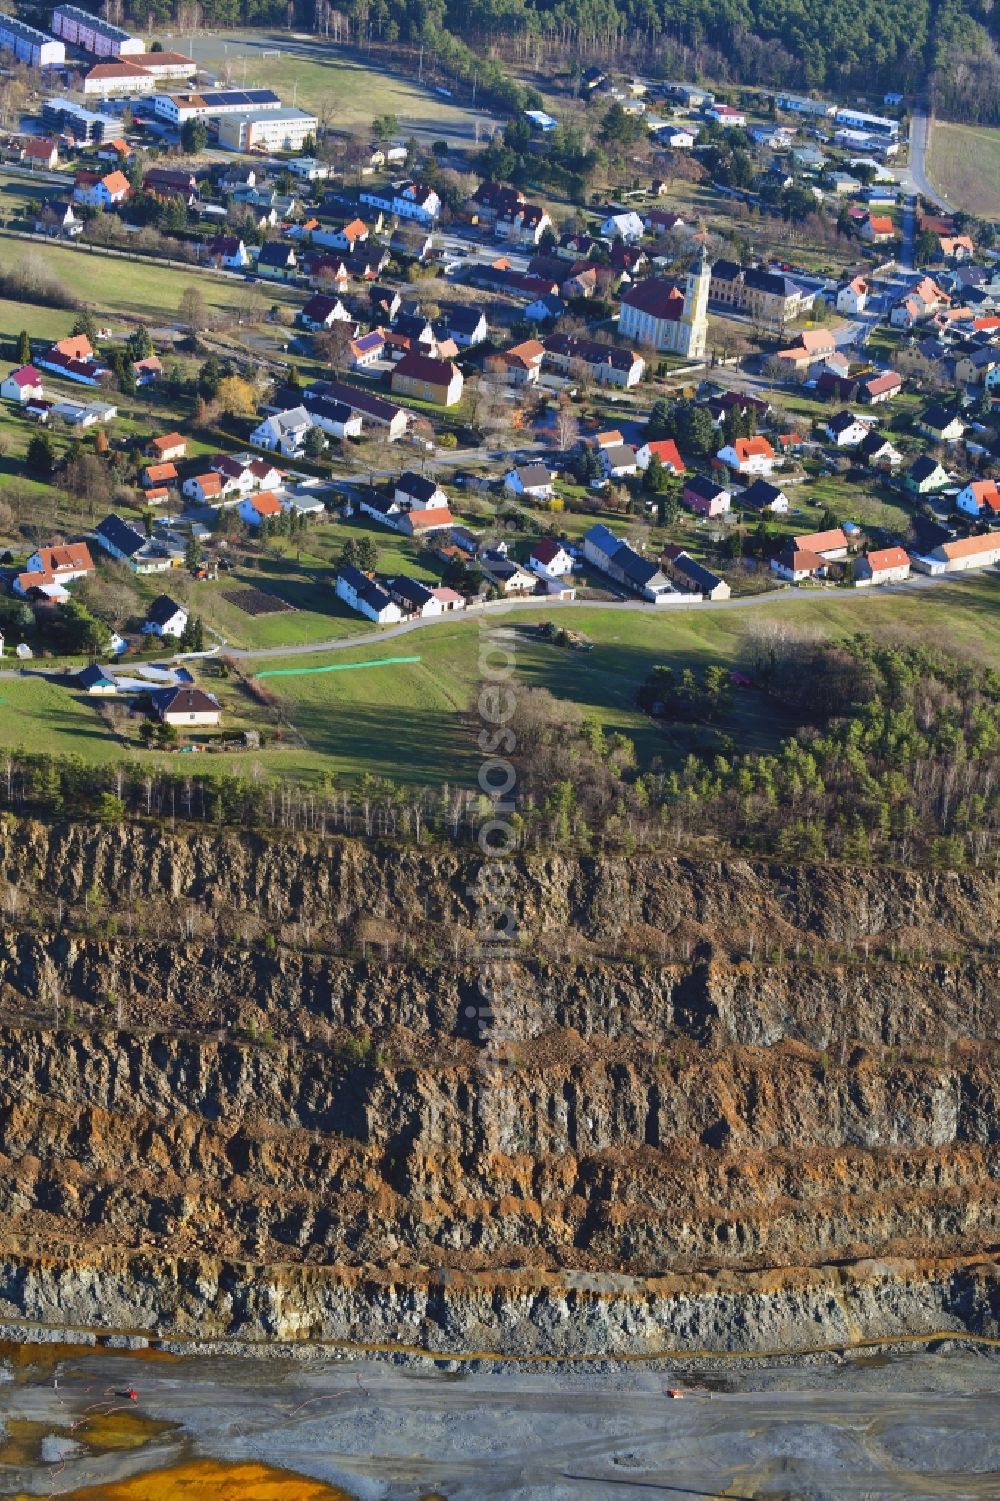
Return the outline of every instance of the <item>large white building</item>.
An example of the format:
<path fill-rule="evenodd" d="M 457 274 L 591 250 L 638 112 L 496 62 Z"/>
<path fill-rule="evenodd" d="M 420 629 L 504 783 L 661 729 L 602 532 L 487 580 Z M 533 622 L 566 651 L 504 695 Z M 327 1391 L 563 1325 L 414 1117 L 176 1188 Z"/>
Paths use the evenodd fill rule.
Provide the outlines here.
<path fill-rule="evenodd" d="M 688 273 L 684 293 L 672 282 L 663 277 L 651 277 L 637 283 L 622 297 L 618 325 L 621 336 L 640 347 L 648 345 L 659 352 L 667 351 L 694 359 L 702 359 L 705 354 L 708 323 L 707 314 L 711 266 L 705 254 Z"/>
<path fill-rule="evenodd" d="M 177 127 L 193 119 L 209 120 L 234 115 L 282 109 L 281 101 L 278 95 L 269 90 L 222 90 L 153 96 L 154 114 Z"/>
<path fill-rule="evenodd" d="M 141 39 L 87 11 L 72 5 L 59 5 L 52 11 L 52 32 L 64 42 L 103 59 L 145 53 L 145 45 Z"/>
<path fill-rule="evenodd" d="M 246 152 L 255 150 L 299 152 L 310 137 L 314 138 L 318 127 L 318 118 L 298 108 L 285 108 L 226 115 L 219 120 L 219 145 L 235 151 Z"/>
<path fill-rule="evenodd" d="M 0 20 L 0 49 L 13 55 L 28 66 L 41 69 L 62 66 L 65 62 L 65 47 L 63 43 L 11 16 L 1 15 Z"/>

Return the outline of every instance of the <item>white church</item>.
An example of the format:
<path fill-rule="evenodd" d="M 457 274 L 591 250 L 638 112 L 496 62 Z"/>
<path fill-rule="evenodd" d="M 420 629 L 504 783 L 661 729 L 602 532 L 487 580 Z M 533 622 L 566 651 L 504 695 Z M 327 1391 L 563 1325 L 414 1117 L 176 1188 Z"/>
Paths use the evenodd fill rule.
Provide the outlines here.
<path fill-rule="evenodd" d="M 706 348 L 708 295 L 711 277 L 711 265 L 703 250 L 699 260 L 688 272 L 683 294 L 674 281 L 663 277 L 652 277 L 636 283 L 622 298 L 618 325 L 621 336 L 633 344 L 696 359 L 704 358 Z"/>

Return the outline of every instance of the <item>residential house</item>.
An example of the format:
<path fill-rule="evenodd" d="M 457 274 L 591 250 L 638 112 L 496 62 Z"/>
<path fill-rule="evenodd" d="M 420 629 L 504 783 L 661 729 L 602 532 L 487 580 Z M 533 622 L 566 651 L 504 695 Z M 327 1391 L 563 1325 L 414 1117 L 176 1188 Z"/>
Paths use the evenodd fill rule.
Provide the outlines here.
<path fill-rule="evenodd" d="M 290 457 L 297 457 L 302 454 L 309 429 L 314 425 L 311 417 L 305 406 L 300 405 L 266 417 L 251 434 L 250 441 L 256 446 Z"/>
<path fill-rule="evenodd" d="M 587 366 L 591 377 L 600 383 L 627 389 L 637 385 L 645 373 L 645 360 L 634 351 L 576 335 L 555 333 L 546 336 L 543 342 L 545 364 L 561 374 L 572 376 L 573 367 L 577 363 Z"/>
<path fill-rule="evenodd" d="M 34 365 L 53 372 L 77 383 L 95 386 L 111 378 L 111 370 L 97 359 L 86 335 L 71 335 L 55 343 L 44 353 L 35 357 Z"/>
<path fill-rule="evenodd" d="M 664 551 L 662 558 L 667 574 L 678 587 L 688 593 L 695 593 L 708 600 L 725 600 L 731 596 L 731 587 L 724 579 L 693 558 L 682 546 L 670 545 Z"/>
<path fill-rule="evenodd" d="M 610 479 L 621 479 L 635 474 L 638 469 L 636 450 L 629 444 L 619 443 L 601 449 L 601 459 L 604 475 Z"/>
<path fill-rule="evenodd" d="M 44 396 L 41 372 L 30 364 L 12 370 L 0 385 L 0 396 L 21 405 L 31 400 L 42 400 Z"/>
<path fill-rule="evenodd" d="M 379 285 L 369 286 L 368 292 L 369 300 L 372 310 L 373 319 L 384 319 L 391 322 L 398 314 L 402 306 L 402 298 L 400 292 L 395 288 L 390 288 Z"/>
<path fill-rule="evenodd" d="M 485 313 L 478 307 L 455 306 L 447 310 L 443 316 L 443 322 L 449 338 L 460 348 L 469 348 L 474 347 L 485 341 L 488 336 L 488 325 Z"/>
<path fill-rule="evenodd" d="M 526 496 L 536 500 L 547 500 L 553 496 L 553 475 L 544 463 L 538 462 L 512 468 L 505 476 L 504 483 L 509 493 L 518 496 Z"/>
<path fill-rule="evenodd" d="M 810 550 L 789 544 L 770 562 L 770 568 L 779 577 L 789 582 L 799 583 L 812 577 L 825 574 L 826 570 L 825 560 Z"/>
<path fill-rule="evenodd" d="M 391 389 L 397 393 L 413 397 L 445 407 L 453 406 L 461 400 L 464 383 L 462 372 L 453 363 L 414 352 L 405 355 L 392 372 Z"/>
<path fill-rule="evenodd" d="M 667 599 L 673 591 L 669 581 L 658 565 L 645 558 L 599 523 L 586 532 L 583 541 L 584 555 L 587 561 L 636 594 L 654 603 L 659 603 Z"/>
<path fill-rule="evenodd" d="M 313 424 L 328 436 L 342 441 L 348 438 L 359 438 L 362 433 L 362 416 L 345 403 L 319 397 L 306 397 L 306 403 L 308 412 Z"/>
<path fill-rule="evenodd" d="M 552 229 L 552 221 L 547 211 L 542 205 L 523 202 L 518 203 L 508 211 L 499 213 L 495 221 L 494 230 L 498 238 L 522 245 L 537 246 L 547 231 Z"/>
<path fill-rule="evenodd" d="M 114 678 L 107 673 L 104 669 L 96 664 L 90 664 L 75 674 L 74 681 L 81 690 L 93 696 L 111 697 L 117 694 L 118 686 Z"/>
<path fill-rule="evenodd" d="M 172 567 L 183 565 L 183 549 L 178 557 L 166 542 L 149 540 L 139 528 L 112 512 L 100 522 L 95 531 L 94 536 L 99 545 L 114 558 L 125 563 L 137 574 L 144 574 L 167 571 Z"/>
<path fill-rule="evenodd" d="M 684 505 L 697 514 L 709 518 L 723 514 L 729 510 L 732 497 L 731 491 L 716 481 L 700 474 L 695 474 L 685 481 L 681 498 Z"/>
<path fill-rule="evenodd" d="M 862 226 L 860 233 L 862 238 L 871 243 L 885 243 L 895 239 L 897 232 L 896 227 L 890 215 L 881 215 L 869 213 Z"/>
<path fill-rule="evenodd" d="M 919 571 L 934 576 L 942 574 L 952 574 L 1000 564 L 1000 529 L 973 536 L 942 542 L 926 553 L 911 555 L 912 566 Z"/>
<path fill-rule="evenodd" d="M 857 388 L 857 399 L 868 405 L 880 404 L 890 400 L 902 391 L 903 383 L 902 377 L 895 371 L 887 370 L 859 380 Z"/>
<path fill-rule="evenodd" d="M 386 578 L 386 588 L 391 598 L 398 605 L 405 616 L 409 618 L 431 618 L 439 616 L 443 613 L 443 605 L 433 590 L 423 583 L 405 575 Z"/>
<path fill-rule="evenodd" d="M 772 473 L 776 460 L 775 452 L 769 440 L 760 435 L 753 437 L 737 438 L 731 443 L 723 446 L 717 453 L 717 459 L 732 471 L 741 475 L 768 475 Z"/>
<path fill-rule="evenodd" d="M 39 548 L 27 560 L 24 571 L 15 576 L 13 583 L 14 593 L 26 597 L 35 592 L 57 603 L 64 603 L 69 597 L 66 586 L 93 572 L 94 566 L 88 546 L 84 542 Z"/>
<path fill-rule="evenodd" d="M 636 450 L 635 457 L 638 469 L 645 472 L 654 457 L 658 459 L 663 468 L 676 476 L 682 475 L 685 471 L 685 466 L 674 439 L 663 439 L 661 440 L 649 440 Z"/>
<path fill-rule="evenodd" d="M 352 340 L 348 347 L 350 368 L 354 370 L 369 368 L 384 356 L 385 348 L 385 334 L 380 330 L 374 330 Z"/>
<path fill-rule="evenodd" d="M 641 216 L 633 210 L 610 213 L 602 222 L 599 233 L 604 237 L 610 239 L 620 239 L 628 243 L 639 243 L 645 232 L 645 227 Z"/>
<path fill-rule="evenodd" d="M 146 466 L 141 475 L 141 485 L 146 491 L 159 488 L 168 488 L 177 484 L 178 480 L 178 472 L 176 466 L 172 462 L 163 464 L 151 464 Z"/>
<path fill-rule="evenodd" d="M 319 293 L 309 298 L 298 314 L 298 318 L 303 327 L 314 331 L 331 328 L 337 321 L 354 325 L 355 321 L 339 297 Z"/>
<path fill-rule="evenodd" d="M 145 452 L 147 456 L 159 462 L 172 461 L 186 457 L 188 440 L 181 434 L 177 432 L 171 432 L 146 441 Z"/>
<path fill-rule="evenodd" d="M 995 385 L 1000 371 L 1000 349 L 995 346 L 988 345 L 968 350 L 956 358 L 954 368 L 955 384 L 976 386 L 982 384 L 988 389 Z"/>
<path fill-rule="evenodd" d="M 402 180 L 383 188 L 364 188 L 359 193 L 360 202 L 370 205 L 395 218 L 413 221 L 419 224 L 432 226 L 440 214 L 442 201 L 432 188 L 411 180 Z"/>
<path fill-rule="evenodd" d="M 116 170 L 102 177 L 90 172 L 85 172 L 78 174 L 73 194 L 74 201 L 89 207 L 107 211 L 126 201 L 130 193 L 130 183 L 122 171 Z"/>
<path fill-rule="evenodd" d="M 970 259 L 975 253 L 975 247 L 971 238 L 967 235 L 941 236 L 939 242 L 941 253 L 947 260 L 962 261 Z"/>
<path fill-rule="evenodd" d="M 43 168 L 52 171 L 59 163 L 59 153 L 58 142 L 51 138 L 43 137 L 28 140 L 22 149 L 20 156 L 21 162 L 33 169 Z"/>
<path fill-rule="evenodd" d="M 257 259 L 255 269 L 258 276 L 270 280 L 288 281 L 294 279 L 298 273 L 298 259 L 294 246 L 286 242 L 270 241 L 261 246 Z"/>
<path fill-rule="evenodd" d="M 904 478 L 904 485 L 914 495 L 925 495 L 941 490 L 951 482 L 951 478 L 947 470 L 935 459 L 927 455 L 920 455 L 913 461 Z"/>
<path fill-rule="evenodd" d="M 746 116 L 744 112 L 732 106 L 716 103 L 708 108 L 705 112 L 708 118 L 727 128 L 741 128 L 746 126 Z"/>
<path fill-rule="evenodd" d="M 143 388 L 151 385 L 163 378 L 163 364 L 157 355 L 151 355 L 131 363 L 131 372 L 136 388 Z"/>
<path fill-rule="evenodd" d="M 164 594 L 155 598 L 148 608 L 146 620 L 142 628 L 142 633 L 155 635 L 161 638 L 168 637 L 179 639 L 183 634 L 188 622 L 188 611 L 169 596 Z"/>
<path fill-rule="evenodd" d="M 245 269 L 250 263 L 250 257 L 244 242 L 239 236 L 217 236 L 207 247 L 206 258 L 211 262 L 225 269 L 236 270 Z"/>
<path fill-rule="evenodd" d="M 33 233 L 74 238 L 83 233 L 84 221 L 74 211 L 71 201 L 48 198 L 37 212 L 33 224 Z"/>
<path fill-rule="evenodd" d="M 161 722 L 183 728 L 206 728 L 217 727 L 221 720 L 221 707 L 217 699 L 206 691 L 194 686 L 182 686 L 160 690 L 154 696 L 154 707 Z"/>
<path fill-rule="evenodd" d="M 560 297 L 552 293 L 545 293 L 537 297 L 524 308 L 523 315 L 524 321 L 529 324 L 553 324 L 566 312 L 566 305 Z"/>
<path fill-rule="evenodd" d="M 394 485 L 394 500 L 403 511 L 448 508 L 448 496 L 433 479 L 409 470 L 398 477 Z"/>
<path fill-rule="evenodd" d="M 825 432 L 830 442 L 841 448 L 857 447 L 869 433 L 869 424 L 848 411 L 841 411 L 828 419 L 825 425 Z"/>
<path fill-rule="evenodd" d="M 509 557 L 506 545 L 502 543 L 496 547 L 481 550 L 477 558 L 478 565 L 487 580 L 493 584 L 506 596 L 530 594 L 535 592 L 538 580 L 534 573 L 522 567 Z"/>
<path fill-rule="evenodd" d="M 871 551 L 857 560 L 854 566 L 854 582 L 857 587 L 863 587 L 903 581 L 910 576 L 910 560 L 905 550 L 898 545 Z"/>
<path fill-rule="evenodd" d="M 182 482 L 181 491 L 185 498 L 199 505 L 209 505 L 221 501 L 229 494 L 242 494 L 241 488 L 221 474 L 214 470 L 207 470 L 201 473 L 187 476 Z"/>
<path fill-rule="evenodd" d="M 162 201 L 179 201 L 189 207 L 194 204 L 198 196 L 198 184 L 194 174 L 186 170 L 158 167 L 154 167 L 143 173 L 142 184 L 143 190 L 150 195 Z"/>
<path fill-rule="evenodd" d="M 989 519 L 1000 518 L 1000 491 L 995 480 L 971 481 L 961 489 L 955 500 L 956 509 L 977 519 Z"/>
<path fill-rule="evenodd" d="M 574 558 L 563 543 L 553 538 L 544 538 L 532 547 L 527 560 L 527 566 L 543 580 L 547 585 L 555 581 L 561 582 L 570 576 L 574 569 Z"/>
<path fill-rule="evenodd" d="M 238 513 L 244 524 L 257 529 L 264 521 L 271 522 L 281 515 L 282 509 L 281 503 L 276 495 L 264 491 L 253 493 L 239 502 Z"/>
<path fill-rule="evenodd" d="M 836 352 L 836 342 L 832 332 L 825 329 L 802 330 L 798 343 L 777 353 L 777 359 L 794 369 L 804 369 L 819 360 L 828 358 Z"/>
<path fill-rule="evenodd" d="M 858 455 L 873 468 L 892 470 L 902 462 L 902 455 L 885 435 L 873 428 L 859 446 Z"/>
<path fill-rule="evenodd" d="M 399 225 L 392 234 L 389 243 L 390 255 L 397 260 L 415 261 L 425 265 L 432 257 L 434 246 L 433 236 L 426 230 L 411 226 Z"/>
<path fill-rule="evenodd" d="M 937 442 L 946 443 L 958 441 L 965 431 L 965 425 L 958 411 L 939 403 L 932 403 L 918 417 L 915 424 L 917 431 Z"/>
<path fill-rule="evenodd" d="M 348 564 L 339 569 L 335 585 L 337 596 L 358 613 L 378 624 L 392 624 L 402 620 L 402 611 L 387 591 L 358 569 Z"/>
<path fill-rule="evenodd" d="M 410 421 L 410 414 L 406 409 L 375 394 L 339 381 L 319 381 L 308 387 L 302 398 L 308 404 L 317 397 L 343 403 L 359 414 L 365 424 L 384 429 L 388 441 L 395 441 L 405 435 Z"/>
<path fill-rule="evenodd" d="M 769 512 L 773 514 L 787 514 L 789 507 L 788 495 L 781 489 L 763 478 L 758 478 L 735 497 L 740 506 L 760 512 Z"/>
<path fill-rule="evenodd" d="M 429 535 L 436 531 L 452 527 L 453 519 L 447 506 L 433 506 L 424 508 L 413 508 L 402 511 L 396 524 L 396 529 L 409 536 L 414 537 Z"/>
<path fill-rule="evenodd" d="M 870 293 L 870 286 L 864 277 L 857 276 L 837 291 L 836 308 L 839 313 L 852 317 L 856 317 L 863 313 L 867 305 Z"/>
<path fill-rule="evenodd" d="M 814 553 L 825 561 L 840 560 L 848 555 L 848 539 L 843 529 L 838 527 L 821 532 L 796 536 L 792 538 L 795 548 Z"/>

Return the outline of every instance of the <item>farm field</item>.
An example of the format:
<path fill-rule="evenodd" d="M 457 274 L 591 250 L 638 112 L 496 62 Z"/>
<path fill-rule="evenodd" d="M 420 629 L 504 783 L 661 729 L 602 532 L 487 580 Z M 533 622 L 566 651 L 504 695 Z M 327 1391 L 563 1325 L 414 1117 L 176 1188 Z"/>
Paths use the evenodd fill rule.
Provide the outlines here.
<path fill-rule="evenodd" d="M 475 121 L 485 130 L 494 124 L 486 111 L 467 109 L 440 94 L 425 80 L 424 85 L 378 66 L 378 58 L 316 37 L 262 32 L 238 32 L 174 38 L 174 43 L 221 78 L 227 70 L 234 86 L 268 87 L 280 94 L 284 102 L 307 108 L 338 130 L 355 130 L 369 126 L 375 117 L 389 113 L 398 117 L 401 137 L 431 140 L 439 137 L 464 146 L 476 143 Z"/>
<path fill-rule="evenodd" d="M 953 207 L 991 220 L 1000 216 L 1000 129 L 935 121 L 930 132 L 927 167 L 932 183 Z"/>

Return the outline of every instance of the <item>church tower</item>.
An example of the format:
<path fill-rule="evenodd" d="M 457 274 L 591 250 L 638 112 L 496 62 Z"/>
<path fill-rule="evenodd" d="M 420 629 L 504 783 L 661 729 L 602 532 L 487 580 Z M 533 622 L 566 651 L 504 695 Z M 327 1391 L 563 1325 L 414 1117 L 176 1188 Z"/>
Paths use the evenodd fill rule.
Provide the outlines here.
<path fill-rule="evenodd" d="M 698 261 L 687 273 L 683 313 L 680 320 L 677 352 L 694 359 L 704 358 L 706 348 L 708 299 L 711 276 L 711 266 L 703 245 Z"/>

